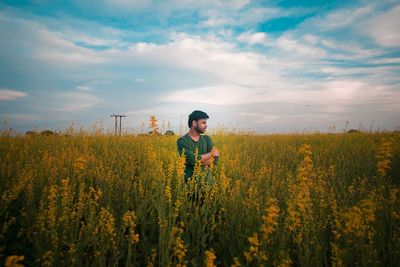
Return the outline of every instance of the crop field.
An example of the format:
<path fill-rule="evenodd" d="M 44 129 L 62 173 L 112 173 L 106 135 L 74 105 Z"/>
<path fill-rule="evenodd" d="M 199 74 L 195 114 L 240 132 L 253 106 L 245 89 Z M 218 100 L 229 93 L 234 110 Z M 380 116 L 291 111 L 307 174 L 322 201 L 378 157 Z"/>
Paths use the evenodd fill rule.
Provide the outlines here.
<path fill-rule="evenodd" d="M 221 155 L 218 165 L 210 166 L 214 182 L 206 183 L 199 164 L 195 169 L 195 177 L 184 184 L 184 157 L 178 154 L 176 144 L 178 136 L 115 136 L 91 133 L 75 133 L 56 136 L 8 136 L 4 133 L 0 138 L 0 265 L 11 266 L 17 264 L 31 266 L 400 266 L 400 133 L 305 134 L 258 135 L 254 134 L 215 134 L 211 136 Z"/>

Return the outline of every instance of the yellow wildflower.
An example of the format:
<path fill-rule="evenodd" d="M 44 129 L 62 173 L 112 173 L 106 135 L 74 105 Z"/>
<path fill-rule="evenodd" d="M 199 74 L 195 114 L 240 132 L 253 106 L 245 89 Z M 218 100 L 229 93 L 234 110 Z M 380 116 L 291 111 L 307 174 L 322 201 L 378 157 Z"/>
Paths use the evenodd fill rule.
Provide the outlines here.
<path fill-rule="evenodd" d="M 274 231 L 278 223 L 278 219 L 280 210 L 278 206 L 277 207 L 277 203 L 276 199 L 270 199 L 269 202 L 270 203 L 268 208 L 266 208 L 266 215 L 263 216 L 263 225 L 261 226 L 261 230 L 263 234 L 264 241 L 268 243 L 270 242 L 269 238 L 270 236 Z"/>
<path fill-rule="evenodd" d="M 391 160 L 393 153 L 393 141 L 392 139 L 386 140 L 384 139 L 378 148 L 377 155 L 377 160 L 378 160 L 377 164 L 377 168 L 378 176 L 382 177 L 386 176 L 391 168 Z"/>
<path fill-rule="evenodd" d="M 248 240 L 250 244 L 250 247 L 248 251 L 244 252 L 244 255 L 246 259 L 248 262 L 252 262 L 254 260 L 260 261 L 264 261 L 268 259 L 267 258 L 264 252 L 261 252 L 260 249 L 261 244 L 258 238 L 258 236 L 256 233 L 249 237 Z"/>
<path fill-rule="evenodd" d="M 234 257 L 233 260 L 233 265 L 232 263 L 231 267 L 240 267 L 241 265 L 240 261 L 239 261 L 238 257 Z"/>
<path fill-rule="evenodd" d="M 25 266 L 21 263 L 24 259 L 24 256 L 12 255 L 7 257 L 5 262 L 4 265 L 6 267 L 21 267 Z"/>
<path fill-rule="evenodd" d="M 165 197 L 168 203 L 171 205 L 172 201 L 172 191 L 170 185 L 167 184 L 165 187 L 164 194 L 165 192 Z"/>
<path fill-rule="evenodd" d="M 212 249 L 205 251 L 205 257 L 204 266 L 208 267 L 212 267 L 216 266 L 214 262 L 215 262 L 216 258 L 216 257 L 215 253 L 213 249 Z"/>

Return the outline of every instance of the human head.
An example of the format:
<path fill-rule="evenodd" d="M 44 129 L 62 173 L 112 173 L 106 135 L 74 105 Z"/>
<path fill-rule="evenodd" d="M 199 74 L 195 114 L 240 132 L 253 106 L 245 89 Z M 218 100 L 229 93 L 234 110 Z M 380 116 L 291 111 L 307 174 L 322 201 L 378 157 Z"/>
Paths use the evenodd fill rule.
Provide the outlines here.
<path fill-rule="evenodd" d="M 206 119 L 210 118 L 209 117 L 205 112 L 197 110 L 195 110 L 189 115 L 188 124 L 189 128 L 194 127 L 195 130 L 199 133 L 204 133 L 207 127 L 206 123 Z"/>

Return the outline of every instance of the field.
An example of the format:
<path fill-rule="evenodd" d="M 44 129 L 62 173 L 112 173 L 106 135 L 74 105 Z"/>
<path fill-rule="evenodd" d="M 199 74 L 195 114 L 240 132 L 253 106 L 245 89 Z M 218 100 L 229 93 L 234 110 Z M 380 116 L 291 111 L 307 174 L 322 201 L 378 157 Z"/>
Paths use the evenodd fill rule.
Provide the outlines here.
<path fill-rule="evenodd" d="M 197 165 L 195 176 L 188 184 L 183 184 L 184 158 L 176 152 L 176 136 L 114 136 L 99 134 L 77 133 L 57 136 L 8 136 L 4 134 L 0 138 L 0 265 L 18 263 L 28 266 L 288 266 L 400 266 L 400 133 L 307 134 L 258 135 L 252 134 L 216 134 L 211 137 L 221 153 L 219 164 L 211 167 L 214 183 L 204 183 L 204 174 Z"/>

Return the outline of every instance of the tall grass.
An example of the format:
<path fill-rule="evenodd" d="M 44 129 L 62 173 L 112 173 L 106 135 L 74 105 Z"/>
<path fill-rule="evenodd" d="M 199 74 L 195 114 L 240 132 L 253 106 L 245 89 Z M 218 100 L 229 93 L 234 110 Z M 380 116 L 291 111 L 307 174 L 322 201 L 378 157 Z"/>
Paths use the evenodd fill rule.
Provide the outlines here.
<path fill-rule="evenodd" d="M 389 133 L 257 135 L 251 134 L 213 135 L 213 140 L 222 155 L 218 165 L 211 167 L 215 182 L 207 185 L 199 165 L 195 169 L 195 178 L 184 184 L 184 158 L 177 154 L 176 144 L 177 136 L 115 136 L 82 133 L 56 136 L 0 136 L 0 264 L 8 265 L 17 262 L 30 266 L 196 266 L 200 265 L 243 266 L 343 266 L 398 266 L 400 257 L 400 134 Z"/>

